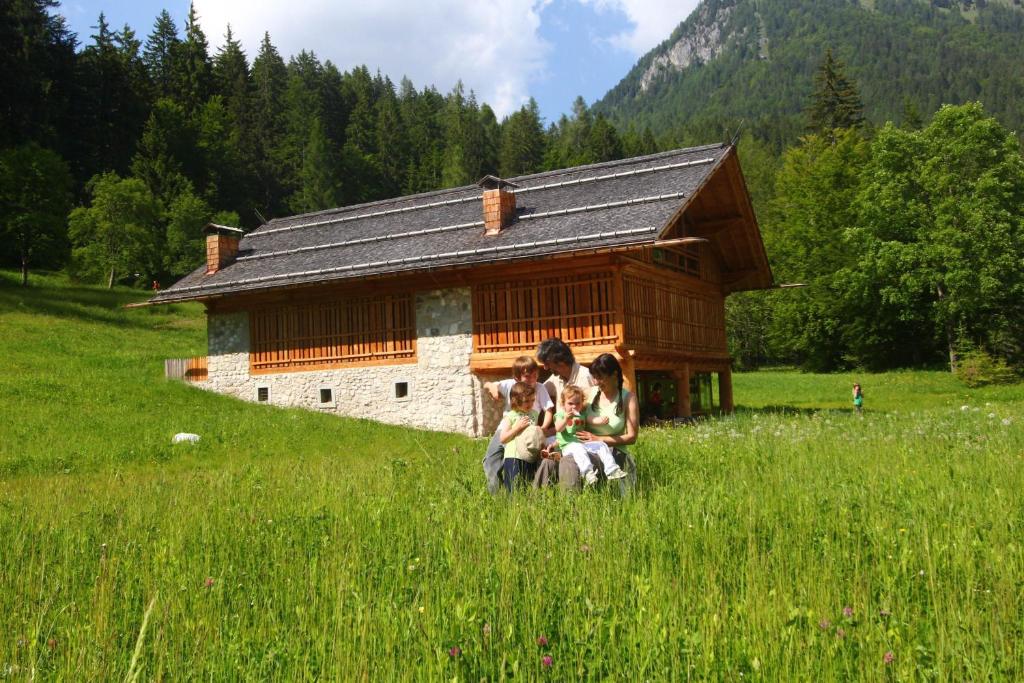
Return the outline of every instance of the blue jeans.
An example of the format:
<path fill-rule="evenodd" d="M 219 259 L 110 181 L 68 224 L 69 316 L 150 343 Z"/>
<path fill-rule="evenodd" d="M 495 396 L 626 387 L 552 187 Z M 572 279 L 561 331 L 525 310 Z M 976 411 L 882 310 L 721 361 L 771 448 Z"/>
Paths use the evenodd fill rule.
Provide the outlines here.
<path fill-rule="evenodd" d="M 482 462 L 482 466 L 486 477 L 488 491 L 493 494 L 498 492 L 501 485 L 501 478 L 504 455 L 504 446 L 500 440 L 500 427 L 495 433 L 490 442 Z"/>
<path fill-rule="evenodd" d="M 536 463 L 531 463 L 515 458 L 507 458 L 503 461 L 502 470 L 502 482 L 509 493 L 512 492 L 513 488 L 517 485 L 517 479 L 522 478 L 521 485 L 530 486 L 537 467 Z"/>

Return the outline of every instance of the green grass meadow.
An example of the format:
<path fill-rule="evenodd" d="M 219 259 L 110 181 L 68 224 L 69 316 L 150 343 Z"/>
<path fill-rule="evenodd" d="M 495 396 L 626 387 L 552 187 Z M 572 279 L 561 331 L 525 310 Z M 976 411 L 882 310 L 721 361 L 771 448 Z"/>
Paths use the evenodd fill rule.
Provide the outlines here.
<path fill-rule="evenodd" d="M 485 492 L 479 463 L 484 441 L 239 402 L 162 378 L 163 358 L 205 354 L 205 320 L 198 304 L 125 310 L 144 293 L 71 284 L 59 276 L 32 276 L 29 289 L 17 287 L 17 273 L 0 272 L 0 680 L 369 680 L 766 680 L 1024 680 L 1024 386 L 966 389 L 944 372 L 831 375 L 766 372 L 735 375 L 736 415 L 688 427 L 644 430 L 634 452 L 641 470 L 637 492 L 624 500 L 603 489 L 569 497 L 550 490 L 494 499 Z M 866 411 L 861 419 L 850 410 L 851 382 L 864 385 Z M 171 446 L 171 436 L 180 430 L 202 434 L 201 443 Z"/>

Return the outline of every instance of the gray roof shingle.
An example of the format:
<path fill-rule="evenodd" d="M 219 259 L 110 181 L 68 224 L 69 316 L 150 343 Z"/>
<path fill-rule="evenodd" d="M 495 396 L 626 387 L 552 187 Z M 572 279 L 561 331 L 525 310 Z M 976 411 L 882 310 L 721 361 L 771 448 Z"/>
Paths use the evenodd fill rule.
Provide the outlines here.
<path fill-rule="evenodd" d="M 204 265 L 152 298 L 149 303 L 167 303 L 233 293 L 422 269 L 484 264 L 511 258 L 532 258 L 567 252 L 650 243 L 711 174 L 730 148 L 723 145 L 712 145 L 507 179 L 517 185 L 517 219 L 498 235 L 484 236 L 480 187 L 473 185 L 273 220 L 241 238 L 237 261 L 208 276 Z"/>

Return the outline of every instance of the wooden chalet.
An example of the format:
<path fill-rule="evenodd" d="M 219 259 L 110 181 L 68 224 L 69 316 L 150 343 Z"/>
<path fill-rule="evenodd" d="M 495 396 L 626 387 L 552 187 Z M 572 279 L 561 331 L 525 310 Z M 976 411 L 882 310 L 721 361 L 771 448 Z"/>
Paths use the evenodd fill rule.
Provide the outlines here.
<path fill-rule="evenodd" d="M 732 292 L 772 287 L 772 275 L 734 146 L 712 145 L 507 179 L 487 177 L 480 184 L 274 220 L 247 234 L 222 226 L 209 225 L 207 263 L 151 299 L 151 304 L 201 300 L 208 311 L 209 357 L 191 362 L 185 371 L 212 389 L 257 401 L 301 406 L 416 426 L 484 435 L 498 418 L 481 393 L 481 382 L 508 375 L 515 356 L 533 353 L 541 340 L 556 336 L 567 342 L 584 365 L 603 352 L 616 354 L 647 415 L 665 418 L 732 409 L 733 401 L 724 314 L 725 297 Z"/>

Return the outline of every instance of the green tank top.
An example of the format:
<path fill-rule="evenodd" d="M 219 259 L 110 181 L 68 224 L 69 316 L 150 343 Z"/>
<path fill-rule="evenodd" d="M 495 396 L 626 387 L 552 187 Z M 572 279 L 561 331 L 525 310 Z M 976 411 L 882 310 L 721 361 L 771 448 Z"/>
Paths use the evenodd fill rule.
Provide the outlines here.
<path fill-rule="evenodd" d="M 625 389 L 621 389 L 621 402 L 622 410 L 621 414 L 616 415 L 614 402 L 607 405 L 599 405 L 595 411 L 592 407 L 594 396 L 601 390 L 595 386 L 588 396 L 587 408 L 590 415 L 609 418 L 608 424 L 602 425 L 593 424 L 587 426 L 587 430 L 597 436 L 613 436 L 625 433 L 628 413 L 627 407 L 631 393 Z M 619 450 L 626 453 L 626 448 L 622 446 L 615 446 Z"/>

